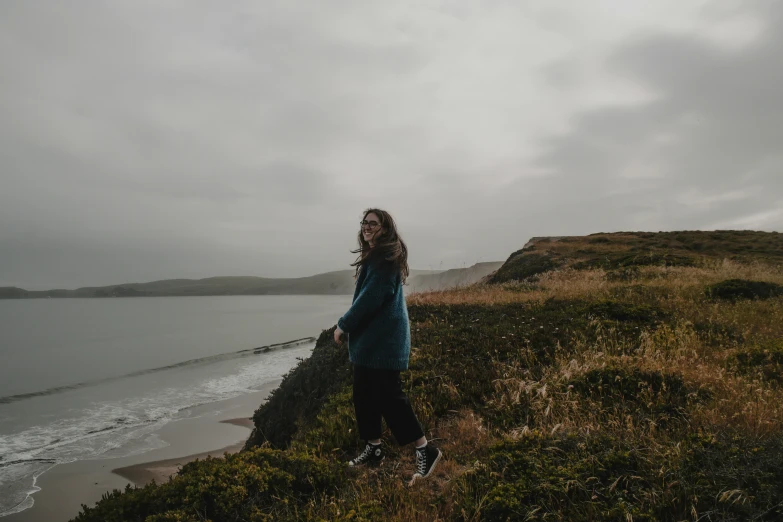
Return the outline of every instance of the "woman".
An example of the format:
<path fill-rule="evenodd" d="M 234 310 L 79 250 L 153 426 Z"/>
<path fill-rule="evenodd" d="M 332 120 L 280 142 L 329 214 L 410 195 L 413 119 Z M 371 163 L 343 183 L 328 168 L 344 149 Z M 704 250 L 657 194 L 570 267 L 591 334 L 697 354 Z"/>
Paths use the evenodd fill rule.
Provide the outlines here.
<path fill-rule="evenodd" d="M 430 476 L 442 455 L 441 451 L 428 442 L 408 399 L 401 386 L 400 371 L 408 369 L 410 349 L 410 325 L 402 286 L 409 274 L 406 245 L 399 236 L 393 218 L 381 209 L 367 209 L 358 235 L 359 249 L 351 252 L 360 254 L 355 263 L 357 280 L 352 306 L 338 321 L 334 336 L 336 342 L 341 345 L 343 334 L 347 334 L 350 361 L 354 364 L 353 400 L 360 438 L 366 441 L 365 449 L 355 458 L 349 462 L 350 466 L 381 462 L 384 457 L 381 441 L 382 416 L 400 446 L 415 443 L 416 469 L 411 481 Z"/>

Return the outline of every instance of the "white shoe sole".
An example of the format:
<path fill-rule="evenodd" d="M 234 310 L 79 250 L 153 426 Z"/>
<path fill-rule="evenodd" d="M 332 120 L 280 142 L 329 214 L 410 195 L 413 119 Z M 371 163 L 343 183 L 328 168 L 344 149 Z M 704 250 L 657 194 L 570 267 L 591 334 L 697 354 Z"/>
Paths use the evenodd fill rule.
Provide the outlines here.
<path fill-rule="evenodd" d="M 385 454 L 382 458 L 377 461 L 372 461 L 364 463 L 355 463 L 352 461 L 348 461 L 347 465 L 350 467 L 355 467 L 371 465 L 380 464 L 385 458 Z"/>

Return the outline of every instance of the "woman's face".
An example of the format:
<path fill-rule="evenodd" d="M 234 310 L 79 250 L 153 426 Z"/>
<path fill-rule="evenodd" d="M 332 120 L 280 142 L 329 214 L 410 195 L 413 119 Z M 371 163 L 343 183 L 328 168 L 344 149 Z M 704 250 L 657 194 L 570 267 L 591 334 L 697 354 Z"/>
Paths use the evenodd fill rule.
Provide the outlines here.
<path fill-rule="evenodd" d="M 369 242 L 372 247 L 374 244 L 374 238 L 381 233 L 380 219 L 375 213 L 371 212 L 366 215 L 364 219 L 367 224 L 362 224 L 362 232 L 364 240 Z"/>

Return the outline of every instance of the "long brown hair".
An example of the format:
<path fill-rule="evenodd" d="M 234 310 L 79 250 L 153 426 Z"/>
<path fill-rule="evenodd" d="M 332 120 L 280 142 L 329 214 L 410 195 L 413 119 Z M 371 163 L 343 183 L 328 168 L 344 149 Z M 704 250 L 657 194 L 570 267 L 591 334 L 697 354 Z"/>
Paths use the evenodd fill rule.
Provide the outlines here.
<path fill-rule="evenodd" d="M 371 261 L 382 259 L 393 262 L 396 269 L 401 275 L 404 285 L 409 274 L 407 259 L 408 254 L 406 245 L 398 233 L 395 222 L 389 213 L 383 210 L 375 208 L 365 209 L 362 220 L 366 220 L 367 215 L 374 212 L 378 217 L 381 230 L 374 238 L 374 247 L 370 246 L 369 242 L 364 239 L 361 226 L 357 237 L 359 248 L 350 252 L 360 254 L 356 261 L 350 265 L 356 267 L 355 278 L 359 275 L 360 268 Z"/>

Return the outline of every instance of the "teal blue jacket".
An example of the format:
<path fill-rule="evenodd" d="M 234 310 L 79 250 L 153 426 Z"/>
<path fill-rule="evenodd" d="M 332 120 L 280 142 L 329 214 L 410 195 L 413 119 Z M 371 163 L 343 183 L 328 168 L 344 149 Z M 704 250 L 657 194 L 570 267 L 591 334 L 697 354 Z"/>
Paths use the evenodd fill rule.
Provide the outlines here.
<path fill-rule="evenodd" d="M 406 303 L 403 293 L 401 274 L 394 267 L 392 262 L 377 259 L 366 264 L 361 269 L 357 279 L 351 308 L 338 321 L 337 325 L 347 334 L 350 361 L 356 365 L 375 369 L 404 370 L 408 368 L 410 349 L 410 326 Z"/>

